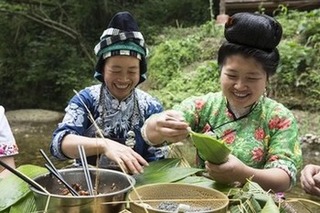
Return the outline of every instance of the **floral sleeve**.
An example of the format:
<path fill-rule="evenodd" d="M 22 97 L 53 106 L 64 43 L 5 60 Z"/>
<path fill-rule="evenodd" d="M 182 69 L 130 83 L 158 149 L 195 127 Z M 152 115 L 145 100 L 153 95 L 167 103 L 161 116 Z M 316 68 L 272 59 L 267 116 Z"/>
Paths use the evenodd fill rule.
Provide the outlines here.
<path fill-rule="evenodd" d="M 12 132 L 7 119 L 4 113 L 4 109 L 1 105 L 0 108 L 0 157 L 3 157 L 10 156 L 18 154 L 18 147 L 16 144 L 15 139 Z"/>
<path fill-rule="evenodd" d="M 297 170 L 301 167 L 302 163 L 302 154 L 299 140 L 298 139 L 298 129 L 296 120 L 293 114 L 289 110 L 278 105 L 275 109 L 271 110 L 270 116 L 268 119 L 268 126 L 270 139 L 269 140 L 269 150 L 266 163 L 264 168 L 280 168 L 284 170 L 288 173 L 292 180 L 292 184 L 296 183 Z"/>
<path fill-rule="evenodd" d="M 196 97 L 194 96 L 188 98 L 181 102 L 181 104 L 177 105 L 174 106 L 173 109 L 183 112 L 186 120 L 194 131 L 199 132 L 204 132 L 207 124 L 208 120 L 212 115 L 213 107 L 214 105 L 211 103 L 219 102 L 217 98 L 211 93 L 208 93 L 208 94 L 201 96 Z"/>

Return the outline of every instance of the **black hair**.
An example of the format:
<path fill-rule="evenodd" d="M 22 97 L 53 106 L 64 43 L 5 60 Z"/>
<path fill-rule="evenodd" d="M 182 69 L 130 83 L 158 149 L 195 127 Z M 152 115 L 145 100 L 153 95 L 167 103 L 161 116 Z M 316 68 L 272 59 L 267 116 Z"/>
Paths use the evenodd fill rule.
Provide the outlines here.
<path fill-rule="evenodd" d="M 275 73 L 280 61 L 280 56 L 277 48 L 276 48 L 280 41 L 282 36 L 282 28 L 281 24 L 271 17 L 266 15 L 244 12 L 242 13 L 238 13 L 231 16 L 225 25 L 225 30 L 224 32 L 226 40 L 219 49 L 218 54 L 218 62 L 219 66 L 223 65 L 228 56 L 239 54 L 245 57 L 252 57 L 260 63 L 269 77 Z"/>
<path fill-rule="evenodd" d="M 218 65 L 221 67 L 225 62 L 226 58 L 227 58 L 232 55 L 236 55 L 238 54 L 245 57 L 251 57 L 253 58 L 262 65 L 262 67 L 266 72 L 268 77 L 273 75 L 276 71 L 279 64 L 280 58 L 279 52 L 276 48 L 269 52 L 255 48 L 250 47 L 233 43 L 227 41 L 222 44 L 223 45 L 219 48 L 218 55 Z"/>

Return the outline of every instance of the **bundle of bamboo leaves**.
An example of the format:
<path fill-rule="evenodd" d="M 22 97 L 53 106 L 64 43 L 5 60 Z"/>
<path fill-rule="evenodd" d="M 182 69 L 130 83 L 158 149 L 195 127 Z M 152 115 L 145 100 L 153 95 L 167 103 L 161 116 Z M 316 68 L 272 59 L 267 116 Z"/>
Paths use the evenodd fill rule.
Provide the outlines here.
<path fill-rule="evenodd" d="M 136 182 L 136 186 L 155 183 L 173 183 L 171 182 L 192 184 L 200 186 L 214 188 L 228 195 L 230 200 L 229 209 L 230 213 L 251 212 L 249 213 L 260 212 L 262 213 L 267 212 L 279 213 L 286 212 L 310 212 L 310 208 L 303 204 L 307 202 L 316 208 L 320 208 L 320 204 L 304 199 L 287 199 L 285 200 L 277 198 L 274 193 L 265 191 L 256 183 L 249 180 L 242 188 L 230 188 L 230 186 L 220 184 L 210 179 L 200 175 L 197 175 L 204 169 L 190 167 L 181 165 L 182 159 L 178 158 L 169 158 L 152 162 L 145 169 L 144 173 L 135 176 Z M 28 184 L 13 174 L 5 179 L 0 181 L 0 188 L 2 192 L 0 194 L 0 213 L 37 212 L 33 194 L 30 190 Z M 17 169 L 31 178 L 44 174 L 48 172 L 45 168 L 33 165 L 23 165 Z"/>

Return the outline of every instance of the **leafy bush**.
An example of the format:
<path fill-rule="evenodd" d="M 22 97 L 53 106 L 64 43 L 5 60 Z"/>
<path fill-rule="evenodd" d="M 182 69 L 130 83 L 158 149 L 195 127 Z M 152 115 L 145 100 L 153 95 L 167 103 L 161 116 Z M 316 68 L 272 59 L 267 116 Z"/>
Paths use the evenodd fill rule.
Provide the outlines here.
<path fill-rule="evenodd" d="M 209 61 L 195 68 L 192 66 L 188 68 L 188 72 L 186 72 L 182 75 L 168 82 L 166 86 L 158 90 L 149 90 L 150 93 L 159 98 L 162 102 L 165 108 L 171 108 L 172 106 L 193 95 L 201 95 L 207 93 L 207 92 L 218 91 L 220 87 L 219 80 L 218 82 L 219 75 L 217 63 Z"/>
<path fill-rule="evenodd" d="M 150 79 L 153 83 L 151 88 L 158 89 L 165 87 L 168 83 L 168 79 L 172 79 L 179 78 L 181 73 L 181 68 L 199 59 L 199 54 L 200 50 L 197 45 L 198 39 L 194 37 L 189 37 L 182 40 L 169 40 L 162 43 L 153 49 L 153 54 L 149 57 L 153 59 L 150 62 L 150 67 L 149 71 Z"/>
<path fill-rule="evenodd" d="M 166 108 L 169 108 L 176 103 L 191 95 L 196 95 L 219 90 L 219 69 L 216 63 L 216 53 L 219 47 L 223 37 L 223 28 L 208 22 L 203 25 L 196 30 L 188 28 L 165 30 L 171 33 L 161 35 L 161 42 L 153 47 L 150 59 L 149 85 L 151 85 L 148 91 L 162 100 Z M 319 31 L 320 21 L 319 10 L 307 12 L 302 12 L 283 10 L 284 12 L 279 14 L 276 17 L 283 26 L 284 36 L 282 41 L 279 46 L 279 50 L 281 55 L 281 64 L 276 74 L 270 81 L 270 96 L 275 99 L 282 102 L 290 108 L 309 110 L 320 110 L 320 62 L 317 57 L 320 52 L 319 44 L 320 36 Z"/>
<path fill-rule="evenodd" d="M 0 81 L 1 85 L 0 96 L 1 103 L 9 109 L 28 108 L 40 108 L 62 110 L 73 93 L 73 89 L 78 89 L 93 83 L 93 67 L 95 58 L 92 50 L 107 22 L 116 11 L 127 10 L 133 13 L 139 22 L 139 26 L 147 39 L 147 43 L 150 47 L 150 53 L 148 75 L 148 80 L 144 89 L 155 95 L 164 102 L 165 107 L 170 107 L 174 104 L 191 95 L 196 95 L 219 90 L 219 69 L 216 63 L 216 55 L 223 38 L 223 26 L 217 25 L 209 19 L 209 2 L 188 0 L 182 4 L 179 0 L 163 1 L 120 1 L 116 0 L 99 2 L 89 1 L 79 4 L 74 0 L 68 1 L 62 4 L 58 0 L 54 0 L 43 5 L 19 3 L 21 1 L 1 1 L 0 6 L 1 12 L 6 11 L 0 20 L 0 26 L 2 30 L 0 37 Z M 290 11 L 281 6 L 275 13 L 284 30 L 283 39 L 279 47 L 281 55 L 281 65 L 275 77 L 271 79 L 270 90 L 270 95 L 292 108 L 320 110 L 320 74 L 320 61 L 318 57 L 320 53 L 320 9 L 307 12 Z M 49 27 L 30 20 L 27 15 L 44 16 L 50 21 L 57 21 L 55 27 Z M 59 26 L 62 31 L 54 30 Z M 72 32 L 73 38 L 67 34 Z"/>

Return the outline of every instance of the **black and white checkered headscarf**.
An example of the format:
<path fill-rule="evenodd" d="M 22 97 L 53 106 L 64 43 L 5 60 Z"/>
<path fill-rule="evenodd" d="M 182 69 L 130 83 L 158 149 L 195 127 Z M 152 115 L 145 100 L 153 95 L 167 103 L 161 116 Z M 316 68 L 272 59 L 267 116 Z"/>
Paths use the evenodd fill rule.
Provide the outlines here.
<path fill-rule="evenodd" d="M 129 12 L 119 12 L 114 16 L 110 22 L 108 27 L 102 34 L 100 38 L 100 42 L 95 46 L 94 51 L 98 58 L 98 61 L 96 65 L 95 76 L 99 81 L 103 82 L 102 69 L 103 69 L 104 61 L 106 58 L 117 55 L 125 55 L 137 57 L 140 61 L 140 79 L 139 83 L 143 82 L 146 78 L 147 67 L 146 63 L 146 59 L 148 52 L 143 35 L 139 31 L 137 23 Z"/>

